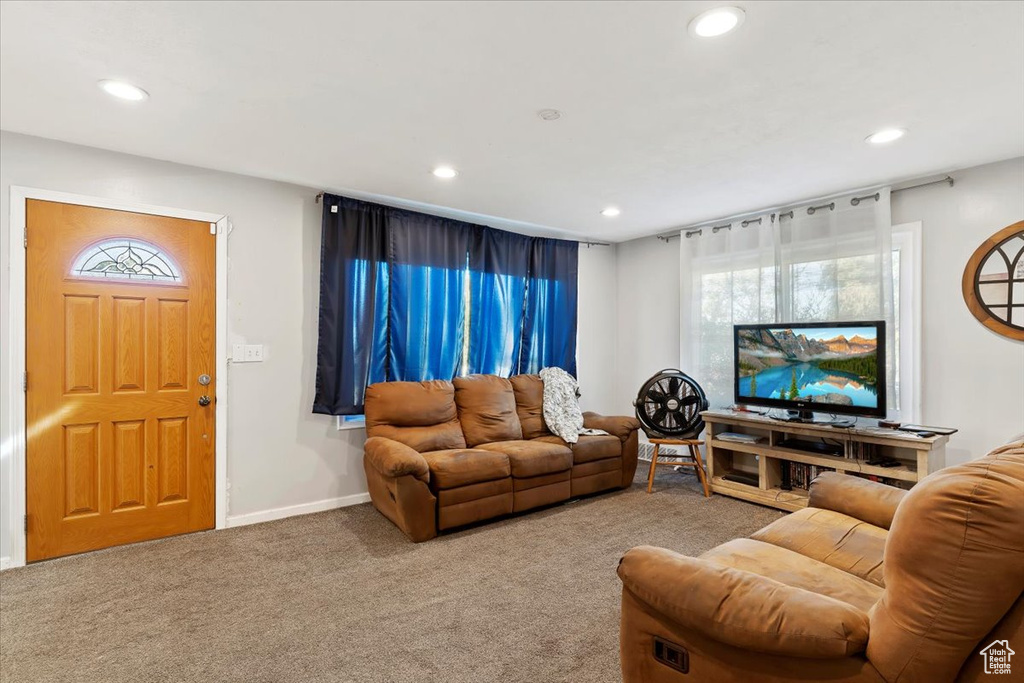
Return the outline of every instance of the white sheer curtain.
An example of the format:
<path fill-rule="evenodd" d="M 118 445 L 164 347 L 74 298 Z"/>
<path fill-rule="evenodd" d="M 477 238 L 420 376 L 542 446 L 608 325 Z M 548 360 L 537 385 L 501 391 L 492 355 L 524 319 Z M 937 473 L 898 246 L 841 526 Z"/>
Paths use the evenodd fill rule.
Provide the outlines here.
<path fill-rule="evenodd" d="M 889 406 L 899 406 L 894 384 L 898 351 L 895 342 L 890 199 L 888 187 L 869 194 L 852 194 L 730 223 L 730 228 L 701 227 L 699 234 L 691 230 L 681 234 L 682 367 L 704 387 L 712 407 L 724 407 L 733 403 L 733 350 L 732 325 L 742 323 L 886 320 L 887 326 L 887 393 Z"/>
<path fill-rule="evenodd" d="M 886 393 L 888 406 L 899 406 L 895 385 L 894 359 L 898 357 L 895 335 L 890 189 L 884 188 L 868 195 L 845 195 L 831 200 L 797 207 L 790 213 L 779 214 L 777 234 L 780 269 L 780 322 L 864 321 L 883 319 L 886 323 Z"/>
<path fill-rule="evenodd" d="M 682 341 L 682 370 L 694 377 L 707 393 L 711 407 L 722 407 L 732 404 L 733 388 L 733 324 L 771 322 L 777 320 L 777 244 L 774 238 L 774 219 L 771 213 L 734 222 L 727 227 L 716 225 L 681 233 Z"/>

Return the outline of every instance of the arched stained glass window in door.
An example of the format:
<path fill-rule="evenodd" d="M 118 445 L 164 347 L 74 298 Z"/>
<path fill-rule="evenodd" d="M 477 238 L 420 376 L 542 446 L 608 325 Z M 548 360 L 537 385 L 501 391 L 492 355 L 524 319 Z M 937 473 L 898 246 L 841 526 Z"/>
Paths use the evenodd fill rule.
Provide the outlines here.
<path fill-rule="evenodd" d="M 95 243 L 78 255 L 71 269 L 71 276 L 105 279 L 168 283 L 181 283 L 183 278 L 180 271 L 167 253 L 155 245 L 133 238 L 114 238 Z"/>

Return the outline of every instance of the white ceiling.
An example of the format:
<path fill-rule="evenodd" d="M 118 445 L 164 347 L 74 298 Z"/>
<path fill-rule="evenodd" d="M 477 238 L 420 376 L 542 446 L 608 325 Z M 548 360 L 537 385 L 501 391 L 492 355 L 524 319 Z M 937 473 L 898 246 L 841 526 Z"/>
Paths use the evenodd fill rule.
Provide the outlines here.
<path fill-rule="evenodd" d="M 721 216 L 883 182 L 909 178 L 1024 155 L 1024 2 L 735 2 L 748 12 L 741 29 L 722 38 L 700 41 L 686 32 L 691 17 L 722 2 L 284 2 L 5 2 L 0 5 L 0 127 L 7 130 L 364 196 L 397 198 L 491 217 L 617 241 Z M 100 78 L 122 78 L 149 90 L 152 99 L 138 106 L 116 101 L 95 87 Z M 888 126 L 906 127 L 910 135 L 881 149 L 863 143 L 867 134 Z M 453 181 L 438 181 L 429 171 L 440 162 L 454 165 L 462 174 Z M 561 121 L 543 122 L 535 113 L 548 106 L 565 112 Z M 611 220 L 598 214 L 607 205 L 621 206 L 622 215 Z"/>

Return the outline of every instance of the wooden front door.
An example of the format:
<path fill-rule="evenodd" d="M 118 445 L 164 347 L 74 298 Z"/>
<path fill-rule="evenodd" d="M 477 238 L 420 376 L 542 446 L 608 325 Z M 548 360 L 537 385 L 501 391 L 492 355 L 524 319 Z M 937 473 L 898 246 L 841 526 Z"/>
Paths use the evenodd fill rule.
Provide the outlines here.
<path fill-rule="evenodd" d="M 215 377 L 215 239 L 209 223 L 44 201 L 27 200 L 26 333 L 27 401 L 27 561 L 33 561 L 214 527 L 215 514 Z"/>

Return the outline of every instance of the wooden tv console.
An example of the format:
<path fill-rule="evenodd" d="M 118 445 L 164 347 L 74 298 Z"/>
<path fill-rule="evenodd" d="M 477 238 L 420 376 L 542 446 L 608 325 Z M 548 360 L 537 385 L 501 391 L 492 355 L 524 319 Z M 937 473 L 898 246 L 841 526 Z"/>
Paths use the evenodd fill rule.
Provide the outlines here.
<path fill-rule="evenodd" d="M 713 492 L 794 512 L 807 505 L 808 491 L 796 487 L 783 491 L 783 467 L 805 473 L 813 467 L 817 470 L 834 470 L 843 474 L 882 480 L 908 488 L 930 473 L 944 466 L 946 435 L 923 438 L 910 433 L 874 427 L 837 428 L 822 424 L 789 422 L 754 413 L 725 410 L 711 410 L 701 413 L 706 424 L 705 437 L 707 469 Z M 842 445 L 844 456 L 828 455 L 778 446 L 786 437 Z M 866 450 L 899 460 L 899 467 L 869 466 L 861 456 Z M 754 444 L 726 441 L 717 437 L 724 432 L 742 433 L 761 437 L 761 442 Z M 757 486 L 726 480 L 724 475 L 742 473 L 756 476 Z M 810 466 L 793 468 L 788 463 Z"/>

